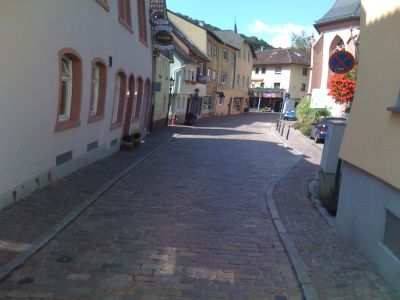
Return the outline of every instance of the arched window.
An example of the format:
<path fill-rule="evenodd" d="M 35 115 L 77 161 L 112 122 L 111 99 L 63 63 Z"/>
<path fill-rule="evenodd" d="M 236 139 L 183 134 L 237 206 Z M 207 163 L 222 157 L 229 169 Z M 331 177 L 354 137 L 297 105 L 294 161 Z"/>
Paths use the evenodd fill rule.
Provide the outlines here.
<path fill-rule="evenodd" d="M 89 115 L 89 122 L 94 122 L 100 120 L 104 118 L 104 114 L 106 93 L 106 83 L 107 69 L 104 61 L 100 59 L 96 59 L 92 61 L 92 67 L 91 72 L 92 70 L 91 85 L 91 93 Z"/>
<path fill-rule="evenodd" d="M 126 84 L 127 86 L 126 80 L 126 76 L 124 72 L 123 71 L 119 71 L 116 76 L 115 82 L 114 99 L 114 104 L 112 118 L 112 129 L 118 128 L 122 126 L 124 107 L 126 95 Z"/>
<path fill-rule="evenodd" d="M 138 78 L 137 83 L 137 87 L 138 87 L 137 91 L 135 113 L 135 120 L 137 120 L 140 118 L 141 112 L 142 101 L 143 93 L 143 80 L 142 78 Z"/>
<path fill-rule="evenodd" d="M 60 71 L 59 78 L 59 95 L 55 131 L 60 131 L 80 126 L 80 112 L 82 81 L 82 64 L 81 59 L 78 53 L 72 49 L 68 48 L 65 48 L 59 51 L 59 67 Z"/>

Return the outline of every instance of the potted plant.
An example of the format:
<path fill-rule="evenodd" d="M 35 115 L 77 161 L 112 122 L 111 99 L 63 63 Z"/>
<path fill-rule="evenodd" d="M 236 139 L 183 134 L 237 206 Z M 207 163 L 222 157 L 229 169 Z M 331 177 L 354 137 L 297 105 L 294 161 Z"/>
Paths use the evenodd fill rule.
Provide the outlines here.
<path fill-rule="evenodd" d="M 139 131 L 135 129 L 131 134 L 127 134 L 122 137 L 122 142 L 120 146 L 120 150 L 123 151 L 131 151 L 135 148 L 140 144 L 140 133 Z"/>

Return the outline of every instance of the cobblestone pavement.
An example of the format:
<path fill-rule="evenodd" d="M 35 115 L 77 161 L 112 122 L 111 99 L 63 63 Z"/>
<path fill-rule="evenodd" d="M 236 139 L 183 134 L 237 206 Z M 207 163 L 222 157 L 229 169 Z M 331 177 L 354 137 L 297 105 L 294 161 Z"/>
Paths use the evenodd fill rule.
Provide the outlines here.
<path fill-rule="evenodd" d="M 357 253 L 337 235 L 333 228 L 324 221 L 308 196 L 308 184 L 310 180 L 314 179 L 318 171 L 322 151 L 298 132 L 292 131 L 288 141 L 284 140 L 289 146 L 295 148 L 304 153 L 305 157 L 277 187 L 274 194 L 275 201 L 282 220 L 303 260 L 308 268 L 310 277 L 317 289 L 321 299 L 400 299 L 394 295 L 383 281 L 372 268 L 370 264 Z"/>
<path fill-rule="evenodd" d="M 81 169 L 41 190 L 35 192 L 28 197 L 0 210 L 0 266 L 4 265 L 19 253 L 28 247 L 38 238 L 58 222 L 75 207 L 89 196 L 97 189 L 125 168 L 130 164 L 138 160 L 147 153 L 172 137 L 174 133 L 182 131 L 182 129 L 177 127 L 170 127 L 169 129 L 153 133 L 146 138 L 146 142 L 133 152 L 118 152 L 106 158 Z"/>
<path fill-rule="evenodd" d="M 146 160 L 104 194 L 75 221 L 0 285 L 0 299 L 255 299 L 302 299 L 301 291 L 287 254 L 273 225 L 265 204 L 265 189 L 272 179 L 281 174 L 298 157 L 294 152 L 277 144 L 275 138 L 266 131 L 266 123 L 276 117 L 266 114 L 249 114 L 240 116 L 216 118 L 198 122 L 196 127 L 189 129 Z M 59 188 L 58 193 L 68 195 L 69 191 Z"/>
<path fill-rule="evenodd" d="M 282 219 L 307 266 L 321 299 L 390 299 L 390 293 L 368 263 L 337 237 L 335 233 L 321 218 L 307 197 L 307 181 L 315 176 L 319 162 L 320 150 L 294 132 L 290 136 L 287 148 L 280 144 L 267 128 L 277 117 L 273 114 L 248 114 L 246 115 L 199 120 L 195 127 L 188 129 L 138 166 L 103 195 L 76 220 L 21 267 L 0 284 L 0 299 L 153 299 L 254 299 L 289 300 L 302 299 L 300 288 L 287 254 L 275 229 L 265 203 L 266 187 L 297 159 L 298 155 L 293 149 L 303 152 L 306 156 L 277 187 L 274 196 Z M 0 212 L 1 227 L 0 238 L 16 244 L 30 243 L 72 208 L 122 169 L 168 139 L 178 128 L 170 128 L 166 131 L 152 134 L 140 150 L 129 153 L 117 153 L 74 174 L 6 210 Z"/>

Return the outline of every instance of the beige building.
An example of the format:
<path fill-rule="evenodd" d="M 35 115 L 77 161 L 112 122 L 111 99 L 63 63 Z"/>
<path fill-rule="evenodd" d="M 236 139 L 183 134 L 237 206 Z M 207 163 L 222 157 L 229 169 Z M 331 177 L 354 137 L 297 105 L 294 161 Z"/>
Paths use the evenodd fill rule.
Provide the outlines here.
<path fill-rule="evenodd" d="M 251 45 L 238 34 L 230 30 L 212 31 L 224 44 L 237 49 L 235 54 L 231 62 L 227 67 L 233 68 L 233 80 L 232 85 L 233 91 L 227 95 L 225 95 L 228 106 L 228 114 L 242 113 L 244 109 L 248 104 L 250 82 L 253 62 L 253 58 L 255 58 L 255 53 Z"/>
<path fill-rule="evenodd" d="M 250 100 L 250 106 L 257 109 L 260 103 L 260 108 L 268 108 L 272 111 L 280 111 L 286 94 L 289 100 L 286 108 L 289 109 L 296 107 L 302 97 L 306 95 L 309 77 L 310 57 L 310 53 L 291 49 L 273 49 L 260 51 L 256 52 L 257 58 L 253 64 L 251 80 L 251 87 L 256 89 L 260 88 L 271 89 L 271 93 L 256 93 Z"/>
<path fill-rule="evenodd" d="M 84 165 L 117 151 L 123 135 L 137 129 L 145 136 L 149 119 L 151 84 L 151 63 L 150 30 L 148 15 L 150 1 L 112 0 L 52 0 L 20 1 L 0 1 L 0 52 L 6 55 L 0 56 L 0 135 L 2 139 L 0 155 L 0 208 L 5 206 L 58 179 Z"/>
<path fill-rule="evenodd" d="M 344 162 L 337 216 L 337 229 L 359 252 L 363 254 L 375 265 L 390 284 L 400 293 L 400 161 L 399 157 L 400 149 L 400 87 L 399 83 L 400 73 L 400 41 L 397 37 L 400 26 L 400 1 L 388 1 L 362 0 L 361 11 L 361 30 L 362 34 L 359 67 L 358 85 L 350 116 L 341 147 L 340 156 Z"/>
<path fill-rule="evenodd" d="M 224 115 L 242 112 L 248 100 L 248 89 L 250 81 L 253 57 L 255 57 L 254 52 L 249 44 L 235 32 L 229 30 L 215 31 L 208 31 L 204 27 L 186 20 L 171 12 L 168 12 L 169 19 L 177 25 L 203 53 L 207 53 L 210 63 L 206 65 L 207 75 L 210 79 L 207 90 L 207 99 L 210 99 L 211 104 L 203 105 L 209 107 L 213 114 L 218 115 Z"/>

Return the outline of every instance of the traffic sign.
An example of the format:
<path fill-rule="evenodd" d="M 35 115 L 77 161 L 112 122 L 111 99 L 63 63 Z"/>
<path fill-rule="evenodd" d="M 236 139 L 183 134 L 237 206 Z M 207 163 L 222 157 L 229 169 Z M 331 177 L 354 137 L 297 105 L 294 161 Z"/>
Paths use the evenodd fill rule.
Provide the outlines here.
<path fill-rule="evenodd" d="M 338 51 L 332 54 L 329 60 L 329 66 L 331 70 L 335 73 L 340 74 L 345 74 L 352 70 L 354 68 L 355 60 L 352 54 L 349 52 L 342 50 L 343 51 Z"/>

